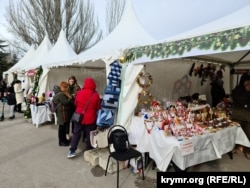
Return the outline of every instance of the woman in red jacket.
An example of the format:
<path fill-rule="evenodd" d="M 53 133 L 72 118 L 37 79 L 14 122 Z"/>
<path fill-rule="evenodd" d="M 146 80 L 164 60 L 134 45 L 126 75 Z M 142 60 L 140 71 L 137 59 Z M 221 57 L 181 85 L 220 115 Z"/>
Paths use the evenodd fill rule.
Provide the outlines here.
<path fill-rule="evenodd" d="M 77 92 L 75 100 L 75 104 L 76 108 L 75 112 L 82 113 L 86 105 L 84 116 L 81 123 L 75 123 L 73 133 L 72 140 L 71 138 L 70 150 L 67 156 L 69 158 L 75 157 L 76 155 L 76 151 L 79 141 L 80 140 L 82 131 L 83 131 L 87 138 L 86 139 L 86 150 L 92 149 L 92 147 L 90 141 L 90 132 L 96 129 L 96 127 L 97 111 L 101 108 L 101 104 L 99 95 L 97 91 L 96 90 L 96 85 L 95 81 L 91 78 L 86 78 L 84 82 L 83 86 L 81 90 Z"/>

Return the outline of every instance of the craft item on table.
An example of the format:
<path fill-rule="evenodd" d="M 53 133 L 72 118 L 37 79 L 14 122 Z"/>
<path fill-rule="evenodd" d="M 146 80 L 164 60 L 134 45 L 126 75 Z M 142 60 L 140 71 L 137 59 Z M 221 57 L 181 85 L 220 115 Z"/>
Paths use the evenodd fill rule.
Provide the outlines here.
<path fill-rule="evenodd" d="M 169 109 L 172 104 L 172 102 L 168 100 L 166 102 L 166 109 Z"/>
<path fill-rule="evenodd" d="M 160 129 L 164 130 L 165 134 L 165 136 L 169 136 L 172 135 L 171 129 L 170 126 L 170 121 L 166 119 L 162 121 L 162 128 Z"/>
<path fill-rule="evenodd" d="M 29 103 L 34 104 L 38 103 L 39 99 L 38 101 L 38 97 L 34 96 L 31 97 L 31 102 Z"/>
<path fill-rule="evenodd" d="M 174 105 L 171 105 L 169 109 L 169 113 L 172 118 L 175 118 L 177 114 L 176 109 Z"/>
<path fill-rule="evenodd" d="M 176 105 L 177 116 L 182 117 L 186 116 L 185 115 L 185 110 L 187 109 L 183 106 L 181 102 L 177 102 Z"/>
<path fill-rule="evenodd" d="M 169 128 L 166 126 L 164 126 L 168 128 L 166 128 L 164 130 L 165 136 L 172 136 L 172 132 L 170 128 Z"/>
<path fill-rule="evenodd" d="M 158 111 L 162 111 L 163 109 L 160 102 L 158 101 L 152 101 L 151 106 L 151 110 L 157 112 Z"/>
<path fill-rule="evenodd" d="M 154 121 L 147 119 L 145 119 L 144 122 L 144 124 L 148 134 L 150 134 L 152 129 L 153 129 L 154 125 Z"/>
<path fill-rule="evenodd" d="M 164 130 L 162 126 L 162 124 L 163 120 L 161 119 L 156 119 L 158 120 L 153 120 L 156 128 L 159 130 Z"/>
<path fill-rule="evenodd" d="M 146 113 L 144 113 L 143 118 L 145 119 L 149 119 L 148 114 Z"/>

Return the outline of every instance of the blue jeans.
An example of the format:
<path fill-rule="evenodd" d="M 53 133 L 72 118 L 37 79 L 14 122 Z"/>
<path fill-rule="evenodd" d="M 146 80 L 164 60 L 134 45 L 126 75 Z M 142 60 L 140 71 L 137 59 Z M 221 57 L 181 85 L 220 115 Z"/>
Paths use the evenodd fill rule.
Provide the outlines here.
<path fill-rule="evenodd" d="M 96 129 L 96 124 L 87 125 L 83 125 L 78 123 L 74 123 L 74 127 L 73 134 L 71 141 L 71 145 L 70 150 L 72 151 L 76 151 L 77 149 L 78 144 L 80 139 L 81 139 L 81 135 L 83 131 L 84 135 L 86 135 L 86 150 L 89 150 L 94 148 L 91 146 L 90 137 L 90 132 Z"/>

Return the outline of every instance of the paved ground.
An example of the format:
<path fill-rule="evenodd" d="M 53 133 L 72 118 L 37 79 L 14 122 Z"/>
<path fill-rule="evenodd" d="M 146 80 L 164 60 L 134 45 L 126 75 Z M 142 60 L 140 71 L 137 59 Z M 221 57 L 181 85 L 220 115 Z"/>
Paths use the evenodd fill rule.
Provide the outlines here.
<path fill-rule="evenodd" d="M 0 157 L 0 188 L 10 188 L 14 187 L 23 188 L 64 188 L 69 187 L 80 188 L 91 187 L 98 188 L 107 187 L 109 188 L 116 187 L 116 173 L 105 176 L 103 168 L 97 167 L 92 167 L 88 162 L 84 161 L 82 152 L 78 157 L 71 159 L 67 159 L 68 147 L 58 147 L 57 130 L 57 126 L 53 124 L 46 124 L 38 128 L 25 120 L 22 116 L 22 114 L 16 114 L 16 118 L 13 120 L 9 120 L 7 114 L 4 116 L 7 116 L 4 121 L 0 122 L 0 144 L 1 148 Z M 250 160 L 246 159 L 243 153 L 239 152 L 234 154 L 234 159 L 230 160 L 228 155 L 224 155 L 222 159 L 201 164 L 188 169 L 188 171 L 250 171 Z M 125 169 L 120 171 L 120 188 L 149 188 L 156 187 L 156 176 L 157 170 L 152 170 L 152 162 L 145 171 L 146 180 L 142 181 L 140 176 L 130 171 L 130 169 Z M 78 151 L 84 150 L 84 143 L 81 142 L 79 146 Z M 169 171 L 173 172 L 174 168 L 170 168 Z"/>

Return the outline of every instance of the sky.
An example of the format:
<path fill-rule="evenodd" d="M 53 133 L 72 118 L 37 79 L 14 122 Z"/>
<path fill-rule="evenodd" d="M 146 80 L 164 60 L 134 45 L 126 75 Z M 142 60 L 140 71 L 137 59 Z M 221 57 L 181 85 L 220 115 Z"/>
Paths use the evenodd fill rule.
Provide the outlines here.
<path fill-rule="evenodd" d="M 6 20 L 5 16 L 6 12 L 6 8 L 8 5 L 10 0 L 0 0 L 0 39 L 5 38 L 9 39 L 13 38 L 13 36 L 7 32 L 6 27 Z M 104 23 L 106 11 L 106 0 L 91 0 L 93 3 L 95 7 L 97 13 L 99 13 L 99 18 L 102 23 L 100 24 L 104 25 L 106 23 Z M 14 2 L 19 2 L 19 0 L 11 0 Z"/>
<path fill-rule="evenodd" d="M 230 13 L 238 9 L 250 4 L 250 0 L 184 0 L 131 0 L 137 17 L 139 21 L 144 28 L 151 36 L 157 40 L 161 40 L 168 37 L 178 34 L 191 29 L 195 27 L 203 24 Z M 5 29 L 4 27 L 5 23 L 6 25 L 4 16 L 5 12 L 5 8 L 8 4 L 9 0 L 0 0 L 0 38 L 5 37 L 11 37 Z M 93 2 L 101 23 L 101 25 L 105 25 L 106 0 L 90 0 Z"/>

